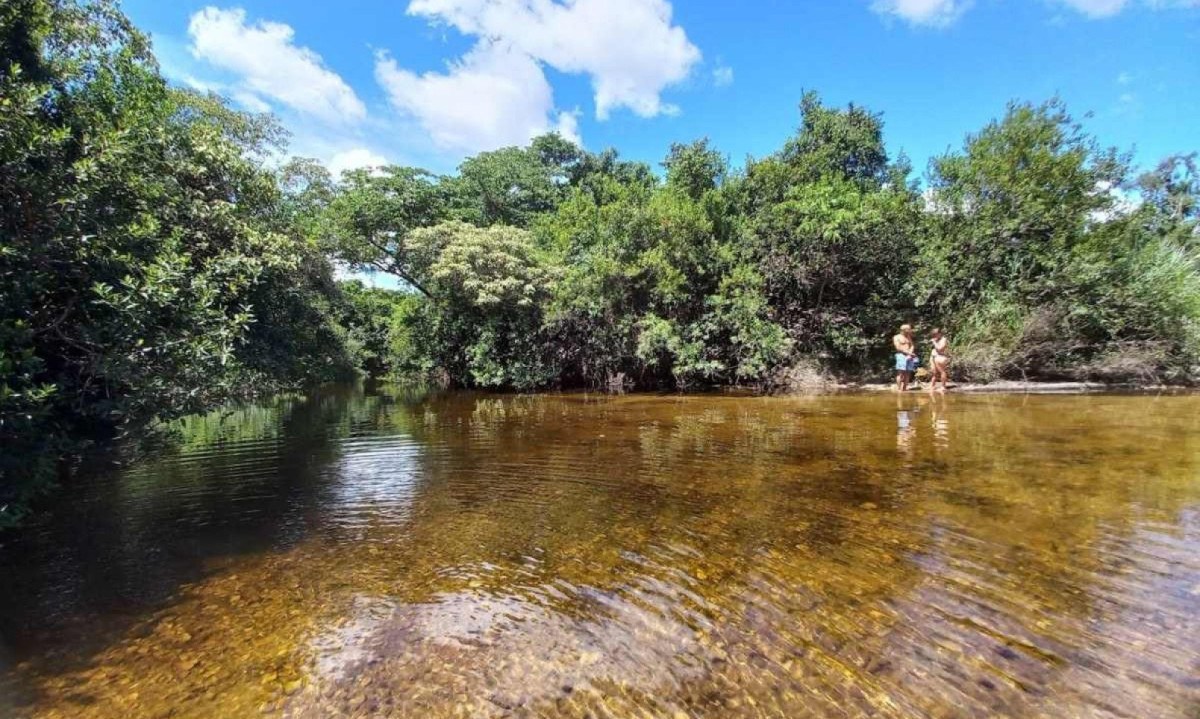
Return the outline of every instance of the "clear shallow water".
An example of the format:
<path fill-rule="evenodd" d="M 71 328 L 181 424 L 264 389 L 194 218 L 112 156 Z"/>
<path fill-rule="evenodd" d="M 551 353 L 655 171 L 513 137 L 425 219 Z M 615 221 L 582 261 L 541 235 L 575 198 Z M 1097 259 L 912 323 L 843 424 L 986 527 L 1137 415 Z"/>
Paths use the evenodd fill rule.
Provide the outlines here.
<path fill-rule="evenodd" d="M 74 489 L 37 524 L 0 542 L 0 715 L 39 717 L 444 716 L 497 717 L 935 717 L 1200 717 L 1200 397 L 1056 396 L 1007 397 L 849 396 L 806 398 L 419 395 L 346 389 L 191 419 L 177 449 Z"/>

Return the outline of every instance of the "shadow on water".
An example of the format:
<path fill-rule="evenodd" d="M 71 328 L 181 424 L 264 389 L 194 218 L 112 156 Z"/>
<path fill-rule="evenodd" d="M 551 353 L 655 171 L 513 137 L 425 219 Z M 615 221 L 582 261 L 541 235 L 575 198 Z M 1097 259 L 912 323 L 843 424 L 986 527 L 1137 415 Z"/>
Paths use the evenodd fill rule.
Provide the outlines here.
<path fill-rule="evenodd" d="M 1 628 L 13 654 L 5 683 L 24 693 L 18 710 L 31 716 L 240 716 L 258 712 L 296 717 L 371 716 L 995 716 L 1090 714 L 1184 717 L 1198 705 L 1200 660 L 1200 398 L 855 396 L 800 398 L 453 394 L 426 396 L 339 391 L 189 421 L 179 451 L 102 478 L 4 551 L 0 571 L 22 580 L 0 589 Z"/>
<path fill-rule="evenodd" d="M 310 395 L 285 395 L 263 403 L 238 406 L 183 420 L 172 427 L 166 447 L 128 468 L 86 472 L 62 492 L 60 501 L 24 530 L 6 535 L 0 547 L 0 574 L 11 579 L 0 584 L 0 669 L 48 650 L 64 669 L 90 661 L 90 656 L 175 595 L 179 587 L 198 580 L 244 555 L 286 550 L 323 527 L 318 517 L 329 501 L 328 469 L 337 463 L 347 439 L 389 424 L 423 396 L 419 392 L 377 393 L 346 386 Z"/>

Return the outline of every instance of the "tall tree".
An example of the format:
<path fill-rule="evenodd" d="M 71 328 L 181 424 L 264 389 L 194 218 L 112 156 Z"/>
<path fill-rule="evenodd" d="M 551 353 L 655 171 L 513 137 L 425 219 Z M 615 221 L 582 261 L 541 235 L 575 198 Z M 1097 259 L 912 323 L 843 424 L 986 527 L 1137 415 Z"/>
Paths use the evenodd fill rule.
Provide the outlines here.
<path fill-rule="evenodd" d="M 0 492 L 19 498 L 38 485 L 71 438 L 106 436 L 155 418 L 187 412 L 230 395 L 265 364 L 254 356 L 255 303 L 263 286 L 298 268 L 297 238 L 277 231 L 279 195 L 275 177 L 254 159 L 275 146 L 280 134 L 271 120 L 230 111 L 220 100 L 170 88 L 160 76 L 145 39 L 108 0 L 15 0 L 0 8 L 0 227 L 0 440 L 6 447 L 0 462 Z M 312 254 L 312 266 L 329 274 L 324 258 Z M 322 363 L 291 363 L 296 372 Z"/>

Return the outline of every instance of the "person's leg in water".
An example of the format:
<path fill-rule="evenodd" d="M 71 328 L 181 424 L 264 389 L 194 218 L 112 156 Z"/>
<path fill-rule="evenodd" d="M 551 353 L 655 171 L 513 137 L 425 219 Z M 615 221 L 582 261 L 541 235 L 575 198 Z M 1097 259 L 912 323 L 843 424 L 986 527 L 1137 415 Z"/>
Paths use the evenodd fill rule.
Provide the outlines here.
<path fill-rule="evenodd" d="M 939 357 L 934 360 L 934 380 L 931 386 L 931 391 L 936 388 L 939 378 L 941 382 L 941 391 L 944 392 L 948 389 L 948 359 L 943 357 Z"/>

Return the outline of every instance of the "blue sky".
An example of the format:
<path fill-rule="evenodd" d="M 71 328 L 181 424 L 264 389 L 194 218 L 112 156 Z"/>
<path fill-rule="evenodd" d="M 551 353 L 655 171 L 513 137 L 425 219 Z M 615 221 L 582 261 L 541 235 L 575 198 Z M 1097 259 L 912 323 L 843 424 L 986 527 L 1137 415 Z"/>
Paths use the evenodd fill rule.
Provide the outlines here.
<path fill-rule="evenodd" d="M 922 173 L 929 157 L 961 145 L 964 135 L 1001 114 L 1009 99 L 1043 100 L 1059 94 L 1103 143 L 1132 150 L 1143 167 L 1169 153 L 1200 150 L 1200 0 L 852 0 L 793 2 L 782 0 L 502 0 L 244 0 L 232 2 L 125 0 L 124 10 L 152 36 L 164 70 L 176 82 L 220 91 L 245 108 L 275 111 L 293 135 L 291 152 L 316 157 L 336 169 L 388 161 L 450 172 L 466 154 L 523 141 L 536 132 L 557 128 L 593 151 L 615 146 L 624 157 L 658 163 L 672 143 L 706 136 L 735 162 L 775 151 L 797 126 L 797 102 L 805 89 L 818 90 L 829 103 L 854 102 L 884 114 L 889 150 L 907 152 Z"/>

